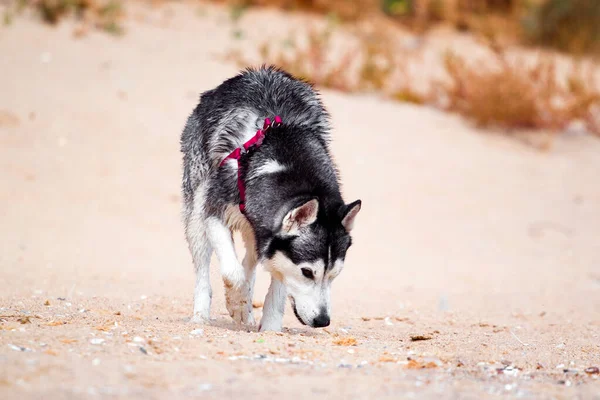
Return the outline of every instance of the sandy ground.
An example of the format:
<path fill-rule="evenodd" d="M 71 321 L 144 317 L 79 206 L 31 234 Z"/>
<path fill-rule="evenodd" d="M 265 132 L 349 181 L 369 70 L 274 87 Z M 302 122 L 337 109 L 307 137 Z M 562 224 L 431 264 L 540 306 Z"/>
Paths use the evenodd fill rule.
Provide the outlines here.
<path fill-rule="evenodd" d="M 600 140 L 586 136 L 560 136 L 551 151 L 541 153 L 509 138 L 477 131 L 459 118 L 424 108 L 326 92 L 323 97 L 332 114 L 335 127 L 333 149 L 343 175 L 345 198 L 364 200 L 345 270 L 333 286 L 333 323 L 326 331 L 304 328 L 287 312 L 283 334 L 261 334 L 235 326 L 226 314 L 220 277 L 213 272 L 214 301 L 212 326 L 191 326 L 193 272 L 180 221 L 180 132 L 200 93 L 237 72 L 216 58 L 233 39 L 226 11 L 205 7 L 200 15 L 186 6 L 151 11 L 139 9 L 123 39 L 97 33 L 75 40 L 69 23 L 53 29 L 22 17 L 0 34 L 0 399 L 49 398 L 269 398 L 482 398 L 503 396 L 533 398 L 600 398 L 600 377 L 591 367 L 600 367 Z M 260 270 L 255 298 L 261 301 L 267 289 L 268 275 Z M 250 24 L 268 23 L 270 14 L 250 15 Z M 412 341 L 413 335 L 424 335 L 430 340 Z"/>

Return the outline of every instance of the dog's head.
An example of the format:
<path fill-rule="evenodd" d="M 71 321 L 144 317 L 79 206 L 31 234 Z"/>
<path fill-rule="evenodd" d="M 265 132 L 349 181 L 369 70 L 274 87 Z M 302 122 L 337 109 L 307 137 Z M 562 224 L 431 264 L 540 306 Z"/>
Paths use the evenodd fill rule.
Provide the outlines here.
<path fill-rule="evenodd" d="M 355 218 L 361 207 L 361 201 L 326 208 L 322 207 L 316 199 L 311 199 L 281 211 L 276 222 L 276 233 L 269 247 L 264 265 L 276 278 L 284 282 L 296 316 L 301 323 L 314 327 L 327 327 L 330 322 L 330 290 L 332 282 L 342 270 L 346 253 L 351 244 L 350 232 L 353 226 Z"/>

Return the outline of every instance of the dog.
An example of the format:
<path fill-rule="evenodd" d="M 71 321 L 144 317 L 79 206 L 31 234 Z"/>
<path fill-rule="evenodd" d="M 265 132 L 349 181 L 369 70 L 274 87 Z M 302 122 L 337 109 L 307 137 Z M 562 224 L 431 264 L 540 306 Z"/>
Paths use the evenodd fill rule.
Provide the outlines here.
<path fill-rule="evenodd" d="M 181 150 L 183 154 L 183 216 L 186 237 L 195 267 L 196 276 L 192 322 L 209 323 L 212 292 L 208 274 L 213 250 L 218 258 L 226 293 L 226 307 L 233 320 L 242 324 L 254 325 L 252 301 L 256 267 L 260 262 L 271 275 L 271 282 L 264 303 L 259 331 L 280 331 L 287 296 L 298 320 L 303 324 L 315 328 L 329 326 L 331 311 L 330 290 L 332 282 L 342 271 L 346 253 L 351 244 L 351 233 L 357 213 L 361 210 L 361 200 L 346 204 L 340 193 L 339 175 L 329 150 L 330 118 L 313 86 L 271 65 L 255 69 L 247 69 L 213 89 L 201 94 L 199 103 L 188 119 L 181 137 Z M 246 250 L 243 262 L 239 262 L 232 237 L 234 231 L 240 231 Z"/>

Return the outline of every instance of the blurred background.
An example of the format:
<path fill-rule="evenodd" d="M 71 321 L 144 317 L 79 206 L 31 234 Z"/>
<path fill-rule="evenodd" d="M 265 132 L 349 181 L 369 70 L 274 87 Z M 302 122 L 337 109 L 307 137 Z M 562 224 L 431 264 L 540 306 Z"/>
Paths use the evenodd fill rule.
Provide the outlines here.
<path fill-rule="evenodd" d="M 215 398 L 250 393 L 258 399 L 272 394 L 313 396 L 315 390 L 341 397 L 379 398 L 400 393 L 428 393 L 434 398 L 471 393 L 517 393 L 522 387 L 531 398 L 551 398 L 557 392 L 591 399 L 597 392 L 597 367 L 600 350 L 600 85 L 600 0 L 250 0 L 246 1 L 40 0 L 0 1 L 0 296 L 0 389 L 17 396 L 23 388 L 40 395 L 130 388 L 140 399 L 198 392 L 199 383 L 213 384 Z M 189 336 L 194 274 L 180 219 L 181 175 L 180 132 L 201 94 L 248 66 L 272 63 L 316 84 L 332 117 L 332 151 L 340 170 L 346 200 L 363 199 L 345 269 L 333 286 L 333 322 L 329 332 L 305 330 L 287 309 L 284 335 L 263 337 L 234 326 L 226 312 L 221 279 L 213 264 L 213 326 L 202 327 L 204 336 Z M 258 361 L 240 367 L 239 354 L 251 357 L 269 347 L 269 357 L 309 359 L 312 365 L 269 364 L 269 375 Z M 270 277 L 258 271 L 255 317 L 258 321 Z M 334 335 L 353 336 L 359 344 L 350 349 L 332 344 Z M 406 372 L 409 357 L 431 367 Z M 411 334 L 431 338 L 413 343 Z M 90 344 L 90 338 L 103 338 L 101 345 Z M 363 361 L 375 369 L 358 369 Z"/>
<path fill-rule="evenodd" d="M 509 131 L 524 129 L 559 131 L 573 128 L 600 135 L 597 56 L 600 50 L 600 4 L 593 0 L 313 0 L 220 0 L 209 3 L 221 5 L 229 15 L 228 27 L 231 37 L 218 56 L 241 67 L 265 63 L 274 63 L 322 87 L 347 92 L 373 92 L 395 101 L 429 105 L 462 114 L 480 126 L 499 127 Z M 66 19 L 75 25 L 72 33 L 77 39 L 97 30 L 116 36 L 126 35 L 131 20 L 143 20 L 136 8 L 143 5 L 156 8 L 164 5 L 162 23 L 169 25 L 169 6 L 185 4 L 197 16 L 199 26 L 209 4 L 184 1 L 57 0 L 3 0 L 4 25 L 8 26 L 23 13 L 32 14 L 42 22 L 55 25 Z M 284 12 L 278 16 L 291 22 L 258 29 L 248 22 L 263 10 Z M 536 140 L 536 146 L 548 147 L 549 140 Z"/>

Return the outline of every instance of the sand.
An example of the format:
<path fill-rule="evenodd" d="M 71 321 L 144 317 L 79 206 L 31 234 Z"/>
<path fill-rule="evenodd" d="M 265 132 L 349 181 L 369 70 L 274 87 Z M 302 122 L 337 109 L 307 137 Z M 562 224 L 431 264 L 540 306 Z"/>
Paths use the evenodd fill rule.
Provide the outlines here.
<path fill-rule="evenodd" d="M 0 31 L 0 324 L 0 398 L 232 398 L 480 398 L 503 396 L 530 398 L 600 398 L 600 378 L 592 367 L 600 367 L 600 139 L 584 135 L 560 135 L 551 149 L 543 153 L 506 136 L 478 130 L 460 118 L 423 107 L 387 102 L 372 96 L 351 96 L 324 90 L 323 98 L 334 119 L 333 152 L 341 170 L 346 200 L 363 199 L 344 273 L 334 282 L 332 326 L 318 330 L 302 327 L 287 308 L 284 333 L 257 333 L 255 328 L 236 327 L 226 313 L 221 279 L 213 268 L 213 325 L 190 325 L 194 275 L 180 220 L 180 132 L 201 91 L 211 88 L 237 71 L 218 57 L 234 39 L 226 10 L 204 6 L 200 16 L 192 6 L 172 5 L 158 9 L 134 8 L 124 38 L 95 32 L 76 40 L 69 22 L 53 29 L 25 16 Z M 255 299 L 262 302 L 269 281 L 266 272 L 259 270 Z M 247 25 L 274 20 L 268 14 L 251 14 Z"/>

